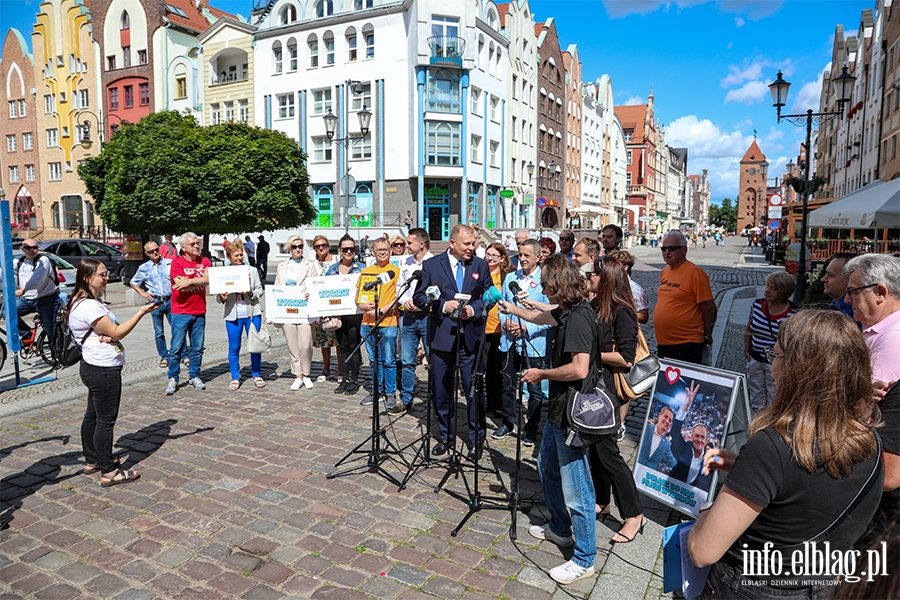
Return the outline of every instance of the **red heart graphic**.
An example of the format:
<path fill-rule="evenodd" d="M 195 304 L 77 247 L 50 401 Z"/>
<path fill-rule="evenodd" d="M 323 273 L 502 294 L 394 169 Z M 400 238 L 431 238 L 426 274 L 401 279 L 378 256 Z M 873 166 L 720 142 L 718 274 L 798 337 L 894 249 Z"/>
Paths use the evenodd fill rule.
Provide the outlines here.
<path fill-rule="evenodd" d="M 480 276 L 480 274 L 476 272 L 475 272 L 471 274 L 472 278 L 476 280 L 476 281 L 479 280 Z"/>
<path fill-rule="evenodd" d="M 670 385 L 674 384 L 681 378 L 681 373 L 679 369 L 674 367 L 667 367 L 665 371 L 665 375 L 666 379 Z"/>

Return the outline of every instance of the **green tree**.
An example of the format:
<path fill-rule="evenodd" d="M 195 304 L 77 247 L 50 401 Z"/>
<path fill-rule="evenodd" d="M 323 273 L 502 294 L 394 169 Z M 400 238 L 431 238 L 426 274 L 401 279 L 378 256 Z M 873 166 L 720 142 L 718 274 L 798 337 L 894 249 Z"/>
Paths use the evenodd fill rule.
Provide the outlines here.
<path fill-rule="evenodd" d="M 202 127 L 190 116 L 168 111 L 149 115 L 136 124 L 124 123 L 98 156 L 87 158 L 79 168 L 79 174 L 96 204 L 96 210 L 111 229 L 126 233 L 144 235 L 191 230 L 201 234 L 290 228 L 310 223 L 316 214 L 307 192 L 309 181 L 305 166 L 306 157 L 298 145 L 282 133 L 234 123 Z"/>
<path fill-rule="evenodd" d="M 737 208 L 732 203 L 731 198 L 724 198 L 719 205 L 710 205 L 709 218 L 710 224 L 720 227 L 724 227 L 728 231 L 736 231 L 737 221 Z"/>

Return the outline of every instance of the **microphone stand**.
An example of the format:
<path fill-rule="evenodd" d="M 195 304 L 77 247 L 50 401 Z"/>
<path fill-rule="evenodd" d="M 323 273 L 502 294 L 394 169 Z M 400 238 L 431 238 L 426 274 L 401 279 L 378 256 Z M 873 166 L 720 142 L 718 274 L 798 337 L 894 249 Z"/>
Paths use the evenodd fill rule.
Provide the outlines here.
<path fill-rule="evenodd" d="M 376 322 L 370 331 L 345 360 L 360 352 L 362 347 L 371 336 L 375 335 L 374 354 L 371 358 L 371 367 L 373 387 L 372 420 L 371 434 L 342 457 L 334 466 L 338 467 L 356 454 L 363 454 L 367 459 L 365 463 L 353 466 L 343 470 L 327 474 L 325 478 L 330 479 L 364 469 L 372 473 L 378 473 L 395 485 L 401 486 L 401 482 L 382 467 L 382 463 L 386 460 L 397 461 L 395 454 L 404 465 L 410 466 L 403 456 L 400 449 L 387 437 L 385 428 L 380 426 L 379 405 L 380 400 L 379 396 L 380 388 L 378 377 L 379 354 L 380 338 L 379 334 L 381 322 L 392 313 L 397 304 L 399 296 L 395 294 L 395 300 Z M 380 284 L 374 287 L 374 297 L 376 309 L 378 309 Z M 369 443 L 371 447 L 367 450 L 360 449 Z"/>
<path fill-rule="evenodd" d="M 517 538 L 517 514 L 521 503 L 520 498 L 520 470 L 522 450 L 523 420 L 524 389 L 526 384 L 522 380 L 523 370 L 521 369 L 517 372 L 518 384 L 516 404 L 516 451 L 512 477 L 512 494 L 508 507 L 511 513 L 510 538 L 514 542 Z M 530 367 L 530 363 L 525 344 L 525 330 L 523 326 L 521 317 L 516 316 L 520 333 L 518 341 L 520 354 L 523 366 Z M 513 295 L 514 303 L 522 306 L 517 296 Z"/>
<path fill-rule="evenodd" d="M 460 317 L 457 321 L 455 347 L 455 361 L 453 369 L 452 383 L 453 389 L 450 409 L 454 415 L 458 412 L 459 390 L 461 379 L 460 357 L 462 338 L 462 332 L 465 321 Z M 453 421 L 456 425 L 453 431 L 449 432 L 451 438 L 447 440 L 448 452 L 448 456 L 447 460 L 448 468 L 441 480 L 434 488 L 434 493 L 438 493 L 452 474 L 458 478 L 461 473 L 461 462 L 460 460 L 461 452 L 456 449 L 456 431 L 458 424 L 454 416 Z"/>

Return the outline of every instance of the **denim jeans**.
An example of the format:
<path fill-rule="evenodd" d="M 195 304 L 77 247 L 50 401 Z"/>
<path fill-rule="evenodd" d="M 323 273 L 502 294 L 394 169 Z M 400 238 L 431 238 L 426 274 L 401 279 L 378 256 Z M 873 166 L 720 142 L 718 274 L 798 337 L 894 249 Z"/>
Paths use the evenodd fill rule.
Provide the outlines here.
<path fill-rule="evenodd" d="M 378 373 L 377 382 L 379 394 L 396 394 L 396 353 L 397 331 L 398 327 L 394 326 L 379 327 L 378 336 L 378 362 L 377 369 Z M 374 334 L 366 340 L 366 347 L 371 365 L 374 361 L 376 340 Z M 361 335 L 364 339 L 374 327 L 362 324 Z M 373 371 L 373 393 L 376 384 Z"/>
<path fill-rule="evenodd" d="M 428 320 L 426 316 L 416 318 L 411 316 L 403 315 L 401 323 L 400 333 L 401 339 L 401 360 L 402 366 L 400 400 L 407 405 L 412 402 L 414 389 L 416 382 L 415 370 L 419 341 L 427 342 L 427 324 Z M 428 345 L 424 344 L 426 355 L 430 354 Z"/>
<path fill-rule="evenodd" d="M 549 422 L 545 423 L 538 464 L 538 470 L 546 504 L 551 516 L 549 525 L 552 532 L 564 537 L 572 530 L 575 542 L 572 561 L 584 568 L 593 567 L 596 554 L 596 533 L 595 494 L 589 467 L 588 453 L 586 449 L 572 449 L 565 444 L 565 431 L 557 428 Z"/>
<path fill-rule="evenodd" d="M 231 376 L 232 380 L 240 380 L 240 360 L 239 358 L 242 339 L 245 334 L 249 335 L 249 329 L 251 325 L 251 320 L 255 330 L 259 331 L 261 327 L 261 315 L 256 315 L 252 317 L 238 318 L 232 321 L 225 320 L 226 329 L 229 347 L 228 354 Z M 261 353 L 250 353 L 251 367 L 251 375 L 253 378 L 260 377 L 261 363 Z"/>
<path fill-rule="evenodd" d="M 53 293 L 46 296 L 31 300 L 25 298 L 21 296 L 16 298 L 17 313 L 19 318 L 19 329 L 20 337 L 27 336 L 29 328 L 22 318 L 26 315 L 37 312 L 47 333 L 48 339 L 51 343 L 51 350 L 53 347 L 52 342 L 54 338 L 56 315 L 59 305 L 59 297 L 58 293 Z"/>
<path fill-rule="evenodd" d="M 549 361 L 543 357 L 528 357 L 524 359 L 511 348 L 504 356 L 502 376 L 504 382 L 511 382 L 511 385 L 505 385 L 503 391 L 503 422 L 510 427 L 517 425 L 517 395 L 519 380 L 517 373 L 525 368 L 533 368 L 544 369 L 548 368 Z M 537 434 L 541 415 L 542 406 L 546 397 L 541 383 L 527 385 L 527 411 L 523 418 L 524 430 Z"/>
<path fill-rule="evenodd" d="M 150 313 L 154 327 L 155 341 L 157 352 L 161 359 L 167 358 L 168 352 L 166 345 L 164 329 L 164 321 L 168 321 L 171 330 L 171 301 L 167 300 L 158 308 Z"/>
<path fill-rule="evenodd" d="M 114 463 L 113 450 L 113 432 L 119 410 L 122 387 L 122 366 L 104 367 L 91 365 L 82 360 L 79 368 L 82 381 L 88 390 L 87 405 L 81 428 L 81 436 L 85 463 L 99 465 L 102 473 L 112 472 Z"/>
<path fill-rule="evenodd" d="M 179 379 L 180 368 L 179 357 L 183 354 L 186 338 L 190 337 L 190 355 L 189 378 L 199 377 L 204 347 L 205 329 L 205 314 L 198 315 L 180 314 L 171 314 L 172 342 L 169 354 L 168 373 L 169 378 Z"/>

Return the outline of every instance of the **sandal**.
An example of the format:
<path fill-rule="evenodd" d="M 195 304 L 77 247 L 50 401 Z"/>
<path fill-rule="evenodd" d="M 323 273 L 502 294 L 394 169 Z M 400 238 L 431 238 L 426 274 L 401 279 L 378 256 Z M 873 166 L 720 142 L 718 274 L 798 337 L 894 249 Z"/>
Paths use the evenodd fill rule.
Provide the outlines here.
<path fill-rule="evenodd" d="M 168 361 L 166 358 L 162 358 L 159 364 L 160 369 L 161 368 L 166 368 L 168 365 Z"/>
<path fill-rule="evenodd" d="M 253 380 L 254 383 L 257 388 L 263 388 L 267 385 L 266 384 L 265 380 L 261 377 L 254 377 Z"/>
<path fill-rule="evenodd" d="M 619 531 L 613 535 L 618 536 L 622 539 L 617 540 L 613 538 L 608 541 L 610 545 L 629 543 L 633 541 L 638 534 L 643 535 L 645 526 L 648 522 L 647 518 L 643 517 L 639 529 L 630 538 L 620 531 L 626 527 L 624 523 Z"/>
<path fill-rule="evenodd" d="M 240 383 L 238 380 L 232 380 L 230 384 L 230 389 L 233 391 L 238 390 Z"/>
<path fill-rule="evenodd" d="M 104 475 L 101 479 L 101 487 L 108 487 L 136 480 L 140 478 L 139 472 L 132 470 L 116 469 L 110 476 Z"/>
<path fill-rule="evenodd" d="M 324 373 L 317 377 L 316 381 L 319 382 L 325 382 L 327 379 L 328 375 L 325 373 Z"/>
<path fill-rule="evenodd" d="M 186 358 L 181 361 L 183 365 L 188 366 L 190 366 L 190 358 Z"/>
<path fill-rule="evenodd" d="M 85 463 L 83 470 L 83 474 L 92 474 L 100 470 L 99 464 L 91 464 Z M 117 469 L 121 466 L 121 458 L 116 458 L 112 466 Z"/>

